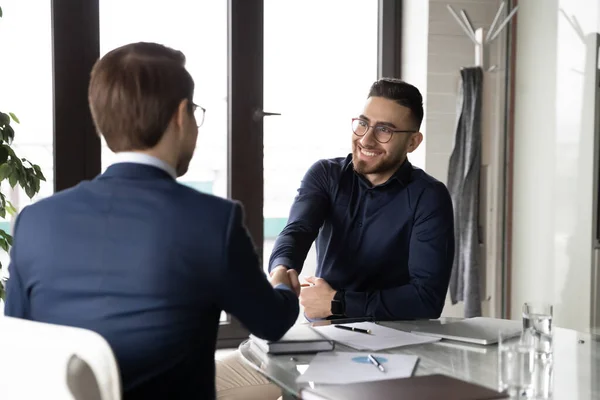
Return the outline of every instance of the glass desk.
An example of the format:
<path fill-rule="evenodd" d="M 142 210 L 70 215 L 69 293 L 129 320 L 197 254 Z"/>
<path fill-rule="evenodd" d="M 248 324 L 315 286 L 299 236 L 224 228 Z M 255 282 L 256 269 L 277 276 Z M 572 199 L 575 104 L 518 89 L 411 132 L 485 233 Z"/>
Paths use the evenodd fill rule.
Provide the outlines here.
<path fill-rule="evenodd" d="M 554 341 L 554 382 L 553 387 L 554 399 L 579 400 L 600 399 L 600 337 L 567 329 L 555 328 Z M 443 374 L 479 384 L 497 390 L 497 345 L 484 346 L 474 345 L 459 342 L 443 340 L 435 343 L 378 351 L 378 353 L 388 353 L 418 355 L 419 361 L 415 375 Z M 304 372 L 314 355 L 285 355 L 271 356 L 264 353 L 249 340 L 240 345 L 239 349 L 244 361 L 282 389 L 285 399 L 299 398 L 302 389 L 307 383 L 296 383 L 296 378 Z M 457 319 L 443 319 L 434 321 L 380 322 L 381 325 L 405 331 L 424 324 L 436 324 L 452 322 Z M 351 348 L 336 343 L 336 351 L 358 351 Z M 318 384 L 313 387 L 318 389 Z"/>

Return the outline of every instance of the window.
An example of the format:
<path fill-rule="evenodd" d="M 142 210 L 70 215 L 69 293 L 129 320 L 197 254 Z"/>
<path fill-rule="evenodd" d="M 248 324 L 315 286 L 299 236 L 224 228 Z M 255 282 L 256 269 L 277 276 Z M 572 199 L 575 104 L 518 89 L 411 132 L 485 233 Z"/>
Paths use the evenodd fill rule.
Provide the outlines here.
<path fill-rule="evenodd" d="M 265 110 L 282 113 L 264 120 L 264 234 L 263 263 L 266 271 L 275 239 L 285 226 L 290 208 L 301 180 L 308 168 L 320 158 L 346 157 L 351 151 L 351 118 L 360 115 L 371 84 L 377 79 L 378 3 L 359 0 L 347 1 L 304 1 L 301 7 L 292 7 L 289 3 L 276 0 L 266 0 L 264 22 L 264 88 Z M 313 275 L 316 268 L 316 254 L 314 244 L 306 260 L 302 275 Z"/>
<path fill-rule="evenodd" d="M 52 60 L 50 2 L 42 2 L 34 7 L 27 3 L 19 0 L 3 0 L 1 4 L 3 16 L 0 20 L 0 42 L 2 46 L 2 62 L 0 62 L 0 79 L 2 86 L 0 93 L 0 110 L 5 113 L 12 112 L 19 118 L 20 124 L 11 123 L 15 131 L 15 138 L 12 146 L 18 156 L 39 165 L 47 180 L 40 183 L 40 192 L 31 199 L 25 193 L 17 184 L 13 190 L 6 181 L 2 186 L 3 192 L 18 211 L 35 201 L 52 194 L 54 190 L 53 177 L 53 141 Z M 10 233 L 13 218 L 7 215 L 6 219 L 0 220 L 0 228 Z M 8 254 L 0 250 L 0 260 L 5 268 L 8 264 Z"/>
<path fill-rule="evenodd" d="M 206 0 L 202 1 L 173 0 L 169 2 L 169 7 L 164 7 L 164 2 L 155 0 L 133 0 L 127 1 L 105 0 L 100 2 L 100 51 L 102 55 L 115 48 L 125 44 L 139 41 L 156 42 L 183 51 L 187 59 L 186 67 L 196 82 L 196 97 L 193 101 L 207 109 L 205 121 L 200 130 L 196 152 L 187 174 L 178 180 L 183 183 L 197 190 L 223 197 L 227 197 L 227 3 L 223 1 Z M 102 170 L 112 163 L 114 155 L 103 141 L 102 148 Z"/>

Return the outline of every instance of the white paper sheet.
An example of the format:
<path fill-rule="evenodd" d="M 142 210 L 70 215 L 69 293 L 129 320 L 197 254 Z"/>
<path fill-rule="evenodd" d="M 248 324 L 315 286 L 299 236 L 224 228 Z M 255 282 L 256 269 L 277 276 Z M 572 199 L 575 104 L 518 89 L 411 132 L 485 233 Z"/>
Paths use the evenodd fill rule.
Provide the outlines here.
<path fill-rule="evenodd" d="M 357 323 L 345 324 L 344 325 L 372 331 L 368 334 L 336 328 L 332 325 L 314 327 L 317 331 L 330 339 L 358 350 L 370 350 L 375 351 L 397 347 L 437 342 L 441 339 L 422 335 L 418 335 L 386 327 L 370 322 L 361 322 Z"/>
<path fill-rule="evenodd" d="M 367 357 L 368 353 L 334 352 L 318 353 L 311 361 L 307 370 L 297 378 L 297 382 L 309 382 L 325 384 L 343 384 L 411 377 L 418 361 L 418 357 L 409 355 L 370 353 L 384 366 L 385 372 L 380 371 L 377 367 L 369 362 Z"/>

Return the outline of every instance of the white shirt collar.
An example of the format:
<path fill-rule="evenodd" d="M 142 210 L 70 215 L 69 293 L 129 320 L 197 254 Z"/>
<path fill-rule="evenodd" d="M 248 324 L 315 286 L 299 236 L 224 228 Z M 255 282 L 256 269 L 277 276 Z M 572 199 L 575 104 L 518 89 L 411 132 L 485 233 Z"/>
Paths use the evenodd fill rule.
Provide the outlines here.
<path fill-rule="evenodd" d="M 166 172 L 175 179 L 177 179 L 177 175 L 175 169 L 170 165 L 164 161 L 156 157 L 146 154 L 134 152 L 121 152 L 115 154 L 115 163 L 134 163 L 147 165 L 155 167 L 160 169 Z"/>

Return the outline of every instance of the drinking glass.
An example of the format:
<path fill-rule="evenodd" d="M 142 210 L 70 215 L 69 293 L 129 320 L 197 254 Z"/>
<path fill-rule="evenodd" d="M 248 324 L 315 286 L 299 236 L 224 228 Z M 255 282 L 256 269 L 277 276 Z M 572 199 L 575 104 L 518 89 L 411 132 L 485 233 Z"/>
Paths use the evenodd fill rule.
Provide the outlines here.
<path fill-rule="evenodd" d="M 523 331 L 522 336 L 527 343 L 534 349 L 534 355 L 533 390 L 532 395 L 537 399 L 547 399 L 552 397 L 553 381 L 554 377 L 553 370 L 553 305 L 546 303 L 540 303 L 528 302 L 523 305 Z"/>
<path fill-rule="evenodd" d="M 533 341 L 533 344 L 538 352 L 545 353 L 546 357 L 552 354 L 552 345 L 553 329 L 552 325 L 553 319 L 553 305 L 546 303 L 540 303 L 528 302 L 523 305 L 522 313 L 523 327 L 523 332 L 529 334 L 529 339 Z"/>
<path fill-rule="evenodd" d="M 498 383 L 500 391 L 506 391 L 511 398 L 528 398 L 533 395 L 535 349 L 532 345 L 531 341 L 522 335 L 517 338 L 500 333 L 498 344 Z"/>

